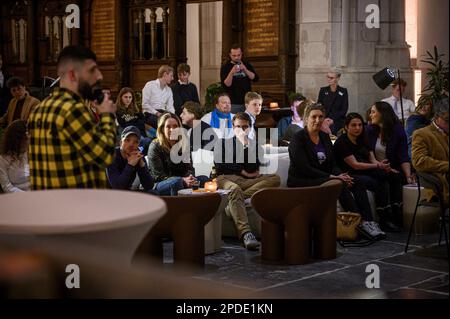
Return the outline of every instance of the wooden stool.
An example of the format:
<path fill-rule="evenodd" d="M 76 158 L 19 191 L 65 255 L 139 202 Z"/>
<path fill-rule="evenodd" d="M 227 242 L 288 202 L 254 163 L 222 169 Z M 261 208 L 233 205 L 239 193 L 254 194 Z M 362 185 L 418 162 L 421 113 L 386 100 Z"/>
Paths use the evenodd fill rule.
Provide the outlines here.
<path fill-rule="evenodd" d="M 205 245 L 204 230 L 205 225 L 211 220 L 217 211 L 221 201 L 221 196 L 216 193 L 207 193 L 197 196 L 161 196 L 160 198 L 164 200 L 167 206 L 167 212 L 149 232 L 137 250 L 137 254 L 149 254 L 162 260 L 163 256 L 163 244 L 162 239 L 168 237 L 173 239 L 173 247 L 174 263 L 193 266 L 204 266 Z"/>
<path fill-rule="evenodd" d="M 256 192 L 252 197 L 251 201 L 253 206 L 262 218 L 262 259 L 268 261 L 278 261 L 283 260 L 288 264 L 304 264 L 308 262 L 311 239 L 310 235 L 311 227 L 313 231 L 313 253 L 316 258 L 325 259 L 336 259 L 336 203 L 342 187 L 342 182 L 338 180 L 331 180 L 319 186 L 298 188 L 269 188 Z"/>

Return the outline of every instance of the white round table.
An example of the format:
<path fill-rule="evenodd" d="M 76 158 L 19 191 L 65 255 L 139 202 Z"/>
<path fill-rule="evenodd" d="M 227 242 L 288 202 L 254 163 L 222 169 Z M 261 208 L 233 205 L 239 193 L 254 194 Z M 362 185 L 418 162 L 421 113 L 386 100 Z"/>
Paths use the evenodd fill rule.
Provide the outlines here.
<path fill-rule="evenodd" d="M 215 215 L 207 225 L 205 225 L 205 254 L 212 254 L 216 252 L 221 250 L 222 246 L 222 213 L 228 203 L 228 196 L 229 190 L 218 189 L 217 191 L 221 196 L 222 199 L 219 207 Z M 195 192 L 191 189 L 183 189 L 178 191 L 178 195 L 199 195 L 206 194 L 203 192 Z"/>
<path fill-rule="evenodd" d="M 127 191 L 80 189 L 63 189 L 5 194 L 0 196 L 0 239 L 7 243 L 16 240 L 34 245 L 38 248 L 43 247 L 47 244 L 56 244 L 60 247 L 64 247 L 63 243 L 72 249 L 79 246 L 70 253 L 77 257 L 83 257 L 83 246 L 91 248 L 98 247 L 98 257 L 107 256 L 111 252 L 122 259 L 120 262 L 129 263 L 137 247 L 150 229 L 166 213 L 166 206 L 163 200 L 155 196 L 143 193 Z"/>

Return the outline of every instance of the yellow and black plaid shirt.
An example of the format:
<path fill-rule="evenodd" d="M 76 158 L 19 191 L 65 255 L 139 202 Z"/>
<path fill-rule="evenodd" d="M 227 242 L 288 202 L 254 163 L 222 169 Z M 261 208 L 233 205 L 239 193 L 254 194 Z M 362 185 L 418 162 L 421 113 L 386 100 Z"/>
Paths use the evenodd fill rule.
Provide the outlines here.
<path fill-rule="evenodd" d="M 67 89 L 55 88 L 49 97 L 42 101 L 30 116 L 28 126 L 30 138 L 29 157 L 31 184 L 33 190 L 61 188 L 106 188 L 107 182 L 105 168 L 113 161 L 116 136 L 116 131 L 114 115 L 110 113 L 104 113 L 100 115 L 100 122 L 96 124 L 88 108 L 84 103 L 81 97 Z"/>

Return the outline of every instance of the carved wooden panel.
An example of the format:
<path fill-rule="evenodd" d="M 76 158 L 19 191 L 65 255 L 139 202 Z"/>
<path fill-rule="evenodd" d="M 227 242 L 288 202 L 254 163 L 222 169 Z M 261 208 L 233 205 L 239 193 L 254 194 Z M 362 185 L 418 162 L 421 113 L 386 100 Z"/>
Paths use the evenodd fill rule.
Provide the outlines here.
<path fill-rule="evenodd" d="M 246 56 L 276 56 L 278 53 L 279 29 L 279 1 L 275 0 L 245 0 L 244 3 L 244 45 Z"/>
<path fill-rule="evenodd" d="M 98 61 L 110 61 L 115 59 L 116 46 L 115 45 L 116 41 L 115 22 L 116 24 L 115 0 L 97 0 L 92 3 L 91 22 L 91 49 L 96 53 Z"/>

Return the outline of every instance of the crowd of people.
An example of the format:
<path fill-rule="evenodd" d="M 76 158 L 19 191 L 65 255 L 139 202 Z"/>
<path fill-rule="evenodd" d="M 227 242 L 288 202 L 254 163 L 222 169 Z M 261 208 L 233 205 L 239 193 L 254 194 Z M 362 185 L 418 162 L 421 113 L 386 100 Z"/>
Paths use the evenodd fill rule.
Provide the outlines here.
<path fill-rule="evenodd" d="M 259 173 L 264 161 L 264 153 L 255 124 L 262 109 L 263 97 L 251 89 L 251 84 L 260 78 L 251 64 L 243 58 L 243 50 L 235 44 L 230 50 L 228 62 L 222 66 L 220 74 L 224 92 L 215 96 L 215 109 L 205 114 L 195 85 L 189 81 L 190 67 L 185 62 L 177 65 L 177 81 L 173 84 L 175 69 L 165 64 L 158 69 L 158 79 L 147 82 L 142 91 L 142 103 L 138 103 L 134 89 L 125 87 L 120 90 L 114 103 L 109 89 L 103 89 L 103 99 L 99 100 L 94 92 L 99 89 L 103 76 L 97 65 L 95 53 L 83 46 L 67 46 L 61 52 L 56 65 L 61 84 L 41 102 L 29 95 L 23 79 L 8 76 L 0 70 L 1 102 L 10 97 L 0 123 L 4 129 L 0 154 L 0 183 L 4 193 L 59 188 L 107 188 L 142 191 L 159 196 L 176 196 L 181 189 L 203 186 L 206 181 L 215 178 L 219 188 L 229 190 L 226 212 L 234 221 L 239 238 L 248 250 L 258 249 L 259 243 L 249 224 L 245 203 L 254 193 L 261 189 L 280 186 L 280 176 Z M 341 180 L 343 187 L 338 200 L 344 210 L 359 213 L 362 218 L 360 229 L 376 239 L 384 239 L 387 232 L 399 232 L 402 226 L 402 186 L 415 182 L 415 171 L 425 178 L 438 197 L 448 205 L 448 95 L 430 104 L 411 105 L 412 101 L 404 99 L 403 113 L 397 102 L 406 82 L 393 82 L 392 96 L 369 107 L 366 118 L 357 113 L 348 113 L 348 91 L 338 84 L 342 75 L 340 70 L 334 69 L 327 73 L 328 86 L 320 88 L 316 102 L 297 93 L 289 98 L 292 114 L 278 122 L 278 145 L 288 146 L 290 162 L 287 187 L 317 186 L 332 179 Z M 215 176 L 196 175 L 192 163 L 192 153 L 200 149 L 214 152 Z M 366 190 L 374 192 L 377 216 L 373 216 Z M 407 120 L 405 127 L 400 120 L 401 116 Z"/>

